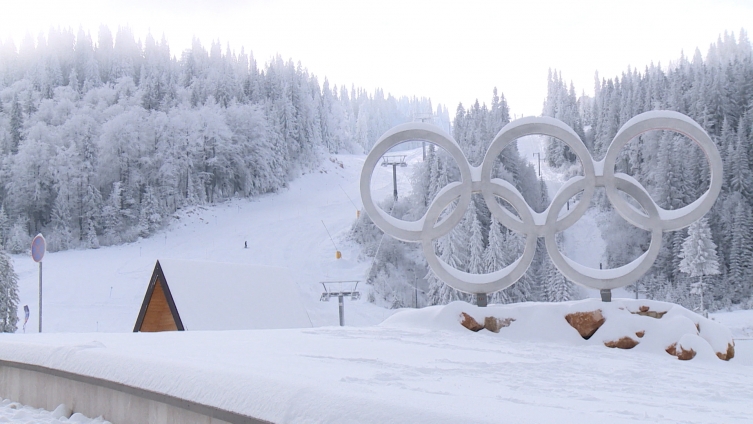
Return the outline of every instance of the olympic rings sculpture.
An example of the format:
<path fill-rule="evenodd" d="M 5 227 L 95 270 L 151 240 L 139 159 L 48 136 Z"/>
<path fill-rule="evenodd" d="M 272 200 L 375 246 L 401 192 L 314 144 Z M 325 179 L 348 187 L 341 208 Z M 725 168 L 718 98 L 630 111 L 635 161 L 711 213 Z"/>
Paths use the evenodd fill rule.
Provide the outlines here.
<path fill-rule="evenodd" d="M 570 127 L 557 119 L 546 117 L 527 117 L 508 123 L 494 138 L 480 167 L 471 166 L 454 139 L 436 126 L 422 123 L 400 124 L 382 135 L 366 158 L 360 180 L 360 189 L 364 208 L 373 222 L 384 232 L 398 239 L 409 242 L 420 242 L 428 264 L 437 277 L 454 288 L 468 293 L 487 294 L 509 287 L 522 277 L 532 262 L 538 237 L 544 237 L 547 251 L 553 263 L 566 278 L 584 287 L 603 290 L 622 287 L 634 282 L 648 271 L 658 256 L 662 241 L 662 233 L 687 227 L 708 212 L 720 193 L 722 181 L 722 161 L 716 146 L 701 126 L 685 115 L 671 111 L 651 111 L 635 116 L 623 125 L 610 144 L 603 160 L 594 161 L 581 139 Z M 678 210 L 666 210 L 659 207 L 640 183 L 629 175 L 615 172 L 615 163 L 620 151 L 628 141 L 650 130 L 670 130 L 684 135 L 697 143 L 706 155 L 710 171 L 709 189 L 692 203 Z M 391 216 L 374 204 L 370 189 L 372 174 L 381 157 L 396 145 L 406 141 L 426 141 L 443 148 L 455 161 L 460 169 L 461 181 L 450 183 L 439 191 L 422 218 L 414 222 L 400 220 Z M 651 233 L 650 245 L 647 251 L 631 262 L 618 268 L 603 270 L 586 267 L 564 256 L 557 248 L 554 236 L 577 222 L 587 210 L 596 187 L 604 187 L 608 198 L 620 216 L 633 225 Z M 492 178 L 494 162 L 504 148 L 519 138 L 534 134 L 550 136 L 563 141 L 581 161 L 584 175 L 571 178 L 558 191 L 545 211 L 538 214 L 530 207 L 516 188 L 505 180 Z M 486 274 L 470 274 L 454 268 L 437 257 L 432 241 L 447 234 L 460 222 L 468 207 L 473 193 L 480 193 L 494 217 L 507 228 L 526 236 L 526 243 L 521 257 L 501 270 Z M 560 213 L 566 202 L 579 192 L 583 193 L 579 202 L 565 214 Z M 438 223 L 442 211 L 458 198 L 457 206 Z M 631 204 L 617 192 L 622 191 L 639 203 L 643 212 Z M 518 217 L 500 205 L 496 197 L 506 201 L 516 210 Z"/>

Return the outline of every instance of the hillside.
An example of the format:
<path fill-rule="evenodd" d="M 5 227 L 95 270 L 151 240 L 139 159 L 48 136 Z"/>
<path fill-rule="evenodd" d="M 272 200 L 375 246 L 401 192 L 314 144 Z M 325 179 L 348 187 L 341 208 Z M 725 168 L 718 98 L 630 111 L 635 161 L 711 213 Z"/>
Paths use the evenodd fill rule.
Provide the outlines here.
<path fill-rule="evenodd" d="M 156 260 L 162 258 L 174 258 L 271 265 L 289 268 L 299 287 L 301 296 L 314 326 L 338 325 L 337 302 L 318 302 L 322 289 L 320 280 L 362 279 L 370 263 L 358 260 L 359 248 L 345 240 L 356 213 L 348 197 L 360 206 L 358 182 L 364 155 L 331 155 L 316 171 L 301 176 L 278 194 L 263 195 L 253 200 L 233 200 L 213 206 L 201 206 L 179 211 L 167 229 L 133 243 L 91 250 L 73 250 L 46 254 L 43 264 L 44 303 L 43 332 L 114 332 L 131 331 Z M 37 328 L 38 265 L 27 255 L 12 255 L 20 283 L 20 305 L 30 305 L 31 317 L 26 327 L 27 332 L 35 332 Z M 355 302 L 346 301 L 346 322 L 350 325 L 371 325 L 381 321 L 392 312 L 376 307 L 363 300 Z M 379 167 L 375 174 L 375 191 L 386 196 L 392 193 L 391 169 Z M 338 260 L 322 221 L 326 224 L 344 257 Z M 206 305 L 221 314 L 223 305 Z M 408 172 L 399 172 L 401 179 L 408 179 Z"/>

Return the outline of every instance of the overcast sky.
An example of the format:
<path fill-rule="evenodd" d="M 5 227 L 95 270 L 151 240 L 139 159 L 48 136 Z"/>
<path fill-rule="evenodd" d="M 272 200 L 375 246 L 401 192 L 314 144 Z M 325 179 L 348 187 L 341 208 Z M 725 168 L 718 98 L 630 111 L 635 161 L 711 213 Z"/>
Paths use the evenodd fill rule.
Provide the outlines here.
<path fill-rule="evenodd" d="M 371 91 L 378 86 L 395 95 L 431 96 L 433 102 L 447 105 L 453 115 L 459 101 L 466 105 L 478 99 L 489 104 L 493 86 L 503 92 L 516 116 L 539 114 L 546 92 L 547 69 L 558 68 L 565 80 L 574 82 L 577 92 L 593 93 L 595 70 L 603 77 L 615 77 L 630 66 L 643 70 L 651 61 L 666 65 L 683 51 L 690 57 L 697 46 L 705 56 L 709 45 L 725 31 L 750 31 L 753 20 L 753 0 L 651 0 L 483 1 L 465 0 L 456 2 L 393 0 L 364 1 L 178 0 L 57 1 L 0 0 L 0 35 L 4 41 L 11 37 L 17 45 L 27 32 L 35 37 L 52 26 L 83 28 L 95 39 L 101 23 L 116 32 L 118 26 L 128 25 L 141 40 L 149 31 L 158 39 L 164 34 L 175 56 L 190 45 L 195 36 L 207 47 L 214 39 L 238 52 L 243 45 L 262 64 L 275 54 L 298 61 L 321 79 L 328 77 L 331 83 L 361 86 Z"/>

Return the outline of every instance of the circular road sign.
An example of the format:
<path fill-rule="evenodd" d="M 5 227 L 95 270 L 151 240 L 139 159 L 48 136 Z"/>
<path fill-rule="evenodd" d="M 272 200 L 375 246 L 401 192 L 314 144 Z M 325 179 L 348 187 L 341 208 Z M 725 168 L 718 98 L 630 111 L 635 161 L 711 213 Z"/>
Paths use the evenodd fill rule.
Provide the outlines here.
<path fill-rule="evenodd" d="M 35 262 L 41 262 L 46 251 L 46 242 L 42 234 L 38 234 L 33 240 L 31 245 L 31 249 L 32 257 Z"/>

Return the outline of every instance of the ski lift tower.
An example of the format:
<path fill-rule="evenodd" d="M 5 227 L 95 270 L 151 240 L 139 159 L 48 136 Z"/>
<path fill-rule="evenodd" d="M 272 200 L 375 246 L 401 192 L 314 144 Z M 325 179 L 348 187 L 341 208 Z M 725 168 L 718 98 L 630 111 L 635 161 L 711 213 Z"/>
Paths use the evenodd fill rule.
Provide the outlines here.
<path fill-rule="evenodd" d="M 398 198 L 397 186 L 396 179 L 396 170 L 397 166 L 403 167 L 407 167 L 407 164 L 405 160 L 407 155 L 391 155 L 387 156 L 383 156 L 382 160 L 382 166 L 393 166 L 393 191 L 394 201 L 397 202 Z"/>
<path fill-rule="evenodd" d="M 414 122 L 435 123 L 435 118 L 434 114 L 430 113 L 423 112 L 421 113 L 414 113 Z M 426 142 L 422 142 L 422 160 L 426 160 Z"/>
<path fill-rule="evenodd" d="M 328 301 L 332 297 L 337 297 L 339 306 L 339 322 L 340 326 L 344 326 L 344 297 L 349 296 L 353 300 L 358 300 L 360 297 L 360 292 L 357 291 L 357 286 L 360 281 L 356 280 L 345 280 L 341 281 L 326 281 L 320 282 L 324 289 L 319 301 Z"/>

